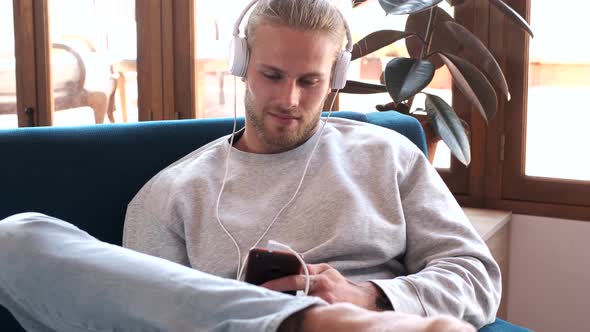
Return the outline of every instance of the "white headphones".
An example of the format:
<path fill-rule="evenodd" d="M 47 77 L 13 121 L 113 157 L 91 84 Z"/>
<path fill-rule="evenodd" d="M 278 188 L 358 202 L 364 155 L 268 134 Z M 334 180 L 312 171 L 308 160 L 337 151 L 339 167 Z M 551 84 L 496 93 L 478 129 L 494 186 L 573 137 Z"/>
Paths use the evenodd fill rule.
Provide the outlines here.
<path fill-rule="evenodd" d="M 250 56 L 246 39 L 239 36 L 239 27 L 243 18 L 249 10 L 258 0 L 252 0 L 243 11 L 235 24 L 232 35 L 233 35 L 233 39 L 230 45 L 229 64 L 229 70 L 231 74 L 240 77 L 245 77 Z M 347 80 L 347 73 L 351 58 L 351 54 L 353 47 L 352 39 L 348 24 L 343 17 L 347 38 L 347 42 L 346 49 L 340 52 L 335 63 L 331 79 L 331 89 L 338 90 L 344 88 Z"/>

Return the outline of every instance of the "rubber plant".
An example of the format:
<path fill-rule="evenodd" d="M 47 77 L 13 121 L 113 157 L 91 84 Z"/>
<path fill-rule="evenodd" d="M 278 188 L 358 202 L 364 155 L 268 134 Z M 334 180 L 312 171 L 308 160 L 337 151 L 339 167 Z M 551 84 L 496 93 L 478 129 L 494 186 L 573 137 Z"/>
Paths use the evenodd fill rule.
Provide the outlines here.
<path fill-rule="evenodd" d="M 363 94 L 388 92 L 393 101 L 377 106 L 378 110 L 394 110 L 417 117 L 423 126 L 429 140 L 436 143 L 440 138 L 448 146 L 451 152 L 462 164 L 469 165 L 471 158 L 468 125 L 459 118 L 451 106 L 440 97 L 423 91 L 433 79 L 437 68 L 446 65 L 458 90 L 473 104 L 486 122 L 497 113 L 498 96 L 510 100 L 509 89 L 504 75 L 499 65 L 489 50 L 477 37 L 449 15 L 439 5 L 444 0 L 378 0 L 387 15 L 408 15 L 404 31 L 392 30 L 382 30 L 373 32 L 358 41 L 353 47 L 352 60 L 360 58 L 400 40 L 404 39 L 410 57 L 397 57 L 388 62 L 382 74 L 382 85 L 349 80 L 341 92 Z M 485 0 L 499 9 L 501 13 L 514 22 L 531 36 L 533 35 L 530 27 L 522 17 L 502 0 Z M 427 114 L 415 111 L 411 112 L 414 96 L 419 93 L 425 93 L 424 107 L 414 107 Z M 485 1 L 483 0 L 445 0 L 452 6 L 459 6 L 468 1 Z M 353 0 L 353 7 L 360 5 L 367 0 Z M 478 59 L 474 64 L 466 59 Z M 434 154 L 430 153 L 431 162 Z"/>

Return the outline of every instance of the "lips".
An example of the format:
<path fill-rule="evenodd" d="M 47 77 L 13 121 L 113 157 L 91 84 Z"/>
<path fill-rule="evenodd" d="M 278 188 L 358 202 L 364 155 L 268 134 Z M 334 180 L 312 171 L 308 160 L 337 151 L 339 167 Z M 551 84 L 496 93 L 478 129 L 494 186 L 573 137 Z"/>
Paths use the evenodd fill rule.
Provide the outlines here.
<path fill-rule="evenodd" d="M 268 113 L 272 118 L 281 123 L 285 124 L 289 124 L 295 122 L 299 120 L 299 118 L 288 114 L 278 113 Z"/>
<path fill-rule="evenodd" d="M 300 117 L 293 115 L 294 114 L 279 111 L 275 111 L 273 112 L 269 112 L 267 113 L 275 117 L 292 119 L 297 119 Z"/>

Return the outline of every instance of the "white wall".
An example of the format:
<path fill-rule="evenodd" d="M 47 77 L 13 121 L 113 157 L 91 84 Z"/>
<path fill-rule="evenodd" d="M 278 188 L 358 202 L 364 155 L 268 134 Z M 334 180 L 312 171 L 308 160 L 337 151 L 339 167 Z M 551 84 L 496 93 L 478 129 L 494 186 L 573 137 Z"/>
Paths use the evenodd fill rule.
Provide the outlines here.
<path fill-rule="evenodd" d="M 537 332 L 581 331 L 590 331 L 590 222 L 584 222 L 560 219 L 519 215 L 514 215 L 512 220 L 510 246 L 510 259 L 508 285 L 508 321 L 530 328 Z"/>

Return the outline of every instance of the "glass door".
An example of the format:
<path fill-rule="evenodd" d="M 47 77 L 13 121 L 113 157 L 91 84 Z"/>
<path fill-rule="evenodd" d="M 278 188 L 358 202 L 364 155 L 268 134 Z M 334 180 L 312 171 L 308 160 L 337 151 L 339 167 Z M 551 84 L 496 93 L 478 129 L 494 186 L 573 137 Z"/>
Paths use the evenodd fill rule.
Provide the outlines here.
<path fill-rule="evenodd" d="M 196 109 L 197 117 L 205 118 L 214 117 L 226 117 L 233 116 L 234 102 L 235 95 L 238 116 L 244 115 L 244 105 L 243 101 L 245 88 L 244 84 L 239 78 L 235 80 L 236 85 L 234 90 L 234 78 L 228 71 L 227 61 L 232 32 L 235 22 L 241 12 L 251 0 L 232 0 L 230 5 L 225 1 L 196 0 L 196 23 L 197 91 L 198 95 Z M 243 19 L 240 29 L 240 35 L 243 36 L 243 28 L 247 22 L 248 16 Z"/>
<path fill-rule="evenodd" d="M 14 128 L 18 126 L 16 95 L 16 65 L 15 52 L 13 10 L 13 6 L 12 1 L 0 1 L 0 31 L 3 31 L 0 34 L 0 128 Z"/>
<path fill-rule="evenodd" d="M 54 103 L 53 123 L 60 126 L 67 125 L 93 124 L 137 121 L 137 52 L 135 10 L 135 0 L 49 0 L 49 16 L 51 48 L 50 53 L 52 68 L 52 84 Z"/>

